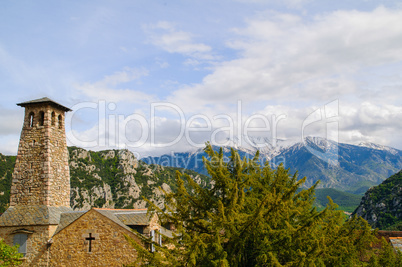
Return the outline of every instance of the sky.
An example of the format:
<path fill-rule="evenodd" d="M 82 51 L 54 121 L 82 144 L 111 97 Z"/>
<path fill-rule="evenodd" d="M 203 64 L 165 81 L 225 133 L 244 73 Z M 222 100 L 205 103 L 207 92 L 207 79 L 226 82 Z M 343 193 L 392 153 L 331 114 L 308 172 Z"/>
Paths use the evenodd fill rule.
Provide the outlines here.
<path fill-rule="evenodd" d="M 379 1 L 365 0 L 345 1 L 283 0 L 160 1 L 138 0 L 23 1 L 1 0 L 0 6 L 0 153 L 10 155 L 17 153 L 24 112 L 16 103 L 46 97 L 74 110 L 66 114 L 66 132 L 68 144 L 94 150 L 128 148 L 139 157 L 192 150 L 204 147 L 207 140 L 217 145 L 250 146 L 276 145 L 278 140 L 299 141 L 308 135 L 320 136 L 344 143 L 357 144 L 363 142 L 370 142 L 402 149 L 402 1 Z"/>

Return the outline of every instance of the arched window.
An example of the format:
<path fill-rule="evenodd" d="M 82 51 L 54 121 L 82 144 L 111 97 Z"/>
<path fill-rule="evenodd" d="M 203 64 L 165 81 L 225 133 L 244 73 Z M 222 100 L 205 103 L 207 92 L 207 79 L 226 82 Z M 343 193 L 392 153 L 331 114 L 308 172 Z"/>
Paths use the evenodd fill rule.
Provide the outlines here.
<path fill-rule="evenodd" d="M 55 126 L 55 112 L 52 112 L 51 117 L 51 125 L 54 126 Z"/>
<path fill-rule="evenodd" d="M 58 118 L 58 123 L 59 129 L 62 129 L 63 128 L 63 124 L 62 115 L 59 115 Z"/>
<path fill-rule="evenodd" d="M 34 114 L 35 113 L 31 112 L 29 114 L 29 127 L 33 127 L 34 125 Z"/>
<path fill-rule="evenodd" d="M 24 255 L 25 256 L 27 252 L 27 243 L 28 235 L 24 233 L 19 233 L 14 235 L 14 239 L 13 242 L 14 246 L 18 244 L 19 245 L 18 252 Z"/>
<path fill-rule="evenodd" d="M 39 126 L 43 126 L 44 124 L 44 113 L 45 112 L 41 111 L 39 113 Z"/>

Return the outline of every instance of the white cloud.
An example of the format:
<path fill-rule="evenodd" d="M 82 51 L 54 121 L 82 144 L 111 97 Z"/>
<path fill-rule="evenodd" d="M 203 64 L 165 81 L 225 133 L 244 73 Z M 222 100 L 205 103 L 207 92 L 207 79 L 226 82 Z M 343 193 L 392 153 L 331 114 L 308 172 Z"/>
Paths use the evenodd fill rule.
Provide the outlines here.
<path fill-rule="evenodd" d="M 359 143 L 363 141 L 367 141 L 385 145 L 393 146 L 397 148 L 402 149 L 400 142 L 400 133 L 402 130 L 402 107 L 393 105 L 382 104 L 370 102 L 364 102 L 358 105 L 352 103 L 343 106 L 340 110 L 340 139 L 345 142 L 354 143 Z"/>
<path fill-rule="evenodd" d="M 236 0 L 237 2 L 248 3 L 246 4 L 255 3 L 262 4 L 266 4 L 270 2 L 275 4 L 284 5 L 287 7 L 292 8 L 300 8 L 304 5 L 312 1 L 313 0 L 284 0 L 280 1 L 272 0 Z"/>
<path fill-rule="evenodd" d="M 311 21 L 295 15 L 267 12 L 262 15 L 257 19 L 249 19 L 247 28 L 239 28 L 234 30 L 240 37 L 227 44 L 231 47 L 238 50 L 241 54 L 240 58 L 222 63 L 216 66 L 212 73 L 206 76 L 201 83 L 184 87 L 174 92 L 168 100 L 178 103 L 189 103 L 205 105 L 212 103 L 234 102 L 238 99 L 250 101 L 261 100 L 269 101 L 310 100 L 331 100 L 349 94 L 359 95 L 364 89 L 359 88 L 354 75 L 361 73 L 367 68 L 400 62 L 402 58 L 402 11 L 380 7 L 370 12 L 356 11 L 337 11 L 316 17 Z"/>
<path fill-rule="evenodd" d="M 144 26 L 144 29 L 148 35 L 150 41 L 153 45 L 157 46 L 170 53 L 176 53 L 181 54 L 188 57 L 205 60 L 211 60 L 215 58 L 211 54 L 212 48 L 207 45 L 202 43 L 198 43 L 193 40 L 194 36 L 190 33 L 178 30 L 175 27 L 171 22 L 161 21 L 155 24 Z"/>
<path fill-rule="evenodd" d="M 76 86 L 79 91 L 85 95 L 93 100 L 106 100 L 112 102 L 125 102 L 134 103 L 149 102 L 155 100 L 155 96 L 148 94 L 138 90 L 128 89 L 119 89 L 115 86 L 122 84 L 130 82 L 137 80 L 143 76 L 149 75 L 147 70 L 141 69 L 133 69 L 125 67 L 122 71 L 118 71 L 110 75 L 105 76 L 102 80 L 92 83 L 87 83 L 81 84 Z"/>

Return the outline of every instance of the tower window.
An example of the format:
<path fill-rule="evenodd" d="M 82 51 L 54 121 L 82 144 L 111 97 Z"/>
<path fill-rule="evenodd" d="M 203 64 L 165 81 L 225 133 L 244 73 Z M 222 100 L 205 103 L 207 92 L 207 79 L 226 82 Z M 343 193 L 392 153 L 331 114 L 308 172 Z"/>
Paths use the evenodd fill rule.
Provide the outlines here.
<path fill-rule="evenodd" d="M 18 252 L 24 255 L 25 256 L 27 252 L 27 238 L 28 238 L 27 234 L 24 233 L 14 234 L 14 239 L 13 241 L 14 245 L 19 245 Z"/>
<path fill-rule="evenodd" d="M 42 126 L 44 125 L 44 113 L 45 112 L 41 111 L 39 113 L 39 125 Z"/>
<path fill-rule="evenodd" d="M 29 114 L 29 127 L 33 127 L 34 123 L 34 114 L 35 113 L 31 112 Z"/>
<path fill-rule="evenodd" d="M 62 129 L 63 127 L 62 119 L 62 115 L 59 115 L 58 117 L 58 121 L 59 129 Z"/>
<path fill-rule="evenodd" d="M 51 125 L 54 126 L 55 126 L 55 112 L 52 112 L 51 117 Z"/>

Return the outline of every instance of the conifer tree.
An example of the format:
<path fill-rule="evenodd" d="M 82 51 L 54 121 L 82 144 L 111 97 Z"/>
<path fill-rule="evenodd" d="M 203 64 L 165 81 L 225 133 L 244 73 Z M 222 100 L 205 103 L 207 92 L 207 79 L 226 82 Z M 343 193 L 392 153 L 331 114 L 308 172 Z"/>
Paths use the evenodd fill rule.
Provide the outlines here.
<path fill-rule="evenodd" d="M 330 200 L 326 208 L 320 212 L 313 207 L 314 193 L 317 183 L 306 189 L 301 188 L 306 178 L 298 179 L 297 174 L 291 175 L 282 165 L 273 170 L 268 164 L 261 166 L 258 151 L 253 159 L 240 158 L 237 152 L 232 149 L 229 161 L 225 162 L 222 149 L 217 152 L 208 143 L 205 150 L 209 157 L 202 159 L 211 178 L 212 188 L 202 188 L 188 175 L 177 172 L 177 191 L 170 193 L 164 192 L 166 196 L 166 204 L 163 210 L 150 202 L 150 212 L 158 212 L 162 222 L 172 223 L 177 227 L 173 238 L 168 240 L 169 246 L 160 246 L 153 242 L 156 252 L 151 252 L 131 240 L 139 254 L 137 262 L 153 266 L 305 266 L 347 266 L 360 265 L 362 260 L 368 260 L 371 256 L 371 244 L 376 241 L 375 234 L 366 221 L 359 217 L 354 217 L 346 221 L 341 211 L 336 210 L 337 205 Z M 152 243 L 151 239 L 142 238 L 145 243 Z"/>

